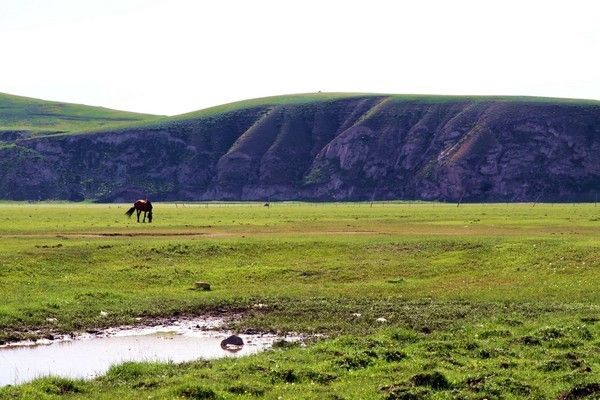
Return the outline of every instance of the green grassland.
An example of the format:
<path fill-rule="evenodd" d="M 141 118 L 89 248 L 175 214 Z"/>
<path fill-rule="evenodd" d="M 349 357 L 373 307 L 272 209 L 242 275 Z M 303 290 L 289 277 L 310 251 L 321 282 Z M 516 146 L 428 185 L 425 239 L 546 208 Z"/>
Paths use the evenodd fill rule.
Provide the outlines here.
<path fill-rule="evenodd" d="M 547 104 L 600 105 L 600 101 L 594 100 L 524 96 L 476 96 L 401 94 L 354 93 L 332 92 L 317 92 L 274 96 L 245 100 L 216 106 L 193 112 L 174 116 L 171 120 L 182 120 L 212 117 L 241 109 L 265 106 L 290 105 L 305 104 L 355 98 L 367 98 L 378 97 L 385 98 L 395 102 L 407 102 L 433 104 L 452 102 L 483 102 L 490 101 L 513 102 L 520 102 L 532 104 Z"/>
<path fill-rule="evenodd" d="M 276 203 L 267 208 L 257 203 L 156 204 L 153 224 L 139 224 L 123 215 L 129 205 L 101 204 L 0 204 L 0 341 L 130 323 L 137 317 L 240 313 L 242 317 L 231 322 L 231 329 L 322 334 L 305 347 L 284 343 L 269 352 L 245 358 L 175 364 L 130 363 L 112 368 L 108 374 L 91 382 L 47 377 L 22 386 L 0 388 L 0 398 L 145 398 L 420 399 L 581 398 L 600 395 L 600 209 L 592 204 L 483 204 L 391 203 Z M 198 279 L 212 284 L 210 293 L 190 290 Z"/>
<path fill-rule="evenodd" d="M 101 107 L 95 107 L 83 105 L 42 100 L 0 93 L 0 133 L 4 131 L 16 131 L 26 133 L 33 136 L 38 135 L 52 134 L 101 128 L 158 118 L 153 115 L 113 110 Z"/>

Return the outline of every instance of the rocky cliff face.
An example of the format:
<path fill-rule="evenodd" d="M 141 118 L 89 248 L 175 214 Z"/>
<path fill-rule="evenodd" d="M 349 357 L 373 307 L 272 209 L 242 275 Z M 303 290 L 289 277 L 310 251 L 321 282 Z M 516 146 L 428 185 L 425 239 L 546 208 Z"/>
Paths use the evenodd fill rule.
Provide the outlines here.
<path fill-rule="evenodd" d="M 145 194 L 154 200 L 194 200 L 217 199 L 241 200 L 292 199 L 334 200 L 405 199 L 484 201 L 530 201 L 534 200 L 591 201 L 600 189 L 600 103 L 555 102 L 538 100 L 443 98 L 403 98 L 392 96 L 356 96 L 334 100 L 244 107 L 209 116 L 168 119 L 154 125 L 91 133 L 17 140 L 0 146 L 0 197 L 7 199 L 92 199 L 104 201 L 131 201 Z"/>

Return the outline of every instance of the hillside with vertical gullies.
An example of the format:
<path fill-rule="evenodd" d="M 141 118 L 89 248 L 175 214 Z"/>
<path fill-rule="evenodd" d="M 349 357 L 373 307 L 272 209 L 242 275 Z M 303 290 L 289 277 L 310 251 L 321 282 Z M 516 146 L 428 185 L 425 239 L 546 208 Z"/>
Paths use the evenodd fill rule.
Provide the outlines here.
<path fill-rule="evenodd" d="M 0 198 L 22 200 L 57 199 L 111 201 L 130 201 L 143 195 L 156 200 L 342 200 L 409 199 L 452 201 L 592 201 L 600 187 L 600 101 L 521 97 L 479 97 L 316 93 L 257 99 L 228 104 L 174 117 L 139 116 L 116 125 L 76 128 L 50 135 L 40 134 L 0 138 Z M 17 116 L 11 122 L 18 125 Z"/>

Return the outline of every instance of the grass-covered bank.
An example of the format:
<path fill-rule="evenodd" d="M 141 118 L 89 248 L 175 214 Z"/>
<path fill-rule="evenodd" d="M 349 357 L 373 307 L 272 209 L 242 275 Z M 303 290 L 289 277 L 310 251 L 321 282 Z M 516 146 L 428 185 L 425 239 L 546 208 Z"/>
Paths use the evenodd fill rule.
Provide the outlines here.
<path fill-rule="evenodd" d="M 212 398 L 260 395 L 272 398 L 415 398 L 543 398 L 554 397 L 579 387 L 591 392 L 600 380 L 599 323 L 600 242 L 599 207 L 578 204 L 462 205 L 382 203 L 368 204 L 296 204 L 254 204 L 226 205 L 217 204 L 155 205 L 155 223 L 142 225 L 123 217 L 126 205 L 0 204 L 0 294 L 0 340 L 31 335 L 30 330 L 69 331 L 132 322 L 133 318 L 246 310 L 245 318 L 236 322 L 238 329 L 315 332 L 326 333 L 330 338 L 310 347 L 279 350 L 241 360 L 225 360 L 184 365 L 126 365 L 93 382 L 46 381 L 0 390 L 0 397 L 25 396 L 32 398 L 70 393 L 74 396 L 105 398 L 173 397 Z M 189 290 L 195 280 L 208 280 L 214 289 L 208 293 Z"/>
<path fill-rule="evenodd" d="M 575 394 L 596 391 L 599 365 L 597 352 L 599 328 L 576 320 L 575 324 L 562 320 L 548 321 L 545 325 L 515 319 L 502 323 L 482 323 L 453 330 L 424 333 L 400 328 L 384 329 L 377 334 L 366 336 L 343 336 L 304 348 L 294 346 L 236 360 L 200 361 L 187 364 L 164 364 L 130 363 L 112 368 L 107 375 L 90 382 L 54 378 L 42 379 L 24 386 L 0 389 L 0 396 L 7 398 L 15 397 L 50 398 L 67 395 L 73 398 L 122 399 L 155 398 L 189 398 L 193 399 L 266 397 L 276 399 L 317 398 L 334 399 L 495 398 L 555 398 L 563 394 L 567 398 L 581 398 Z"/>

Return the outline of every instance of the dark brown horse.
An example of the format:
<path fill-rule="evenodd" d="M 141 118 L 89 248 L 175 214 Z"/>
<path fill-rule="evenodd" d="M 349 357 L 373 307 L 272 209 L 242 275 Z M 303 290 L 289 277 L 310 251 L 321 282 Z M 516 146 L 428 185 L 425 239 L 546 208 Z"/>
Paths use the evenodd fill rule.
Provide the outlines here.
<path fill-rule="evenodd" d="M 134 204 L 125 214 L 130 217 L 137 210 L 137 222 L 140 223 L 140 215 L 143 210 L 144 214 L 143 221 L 144 223 L 148 215 L 148 222 L 151 223 L 153 215 L 152 214 L 152 205 L 150 201 L 146 200 L 137 200 Z"/>

